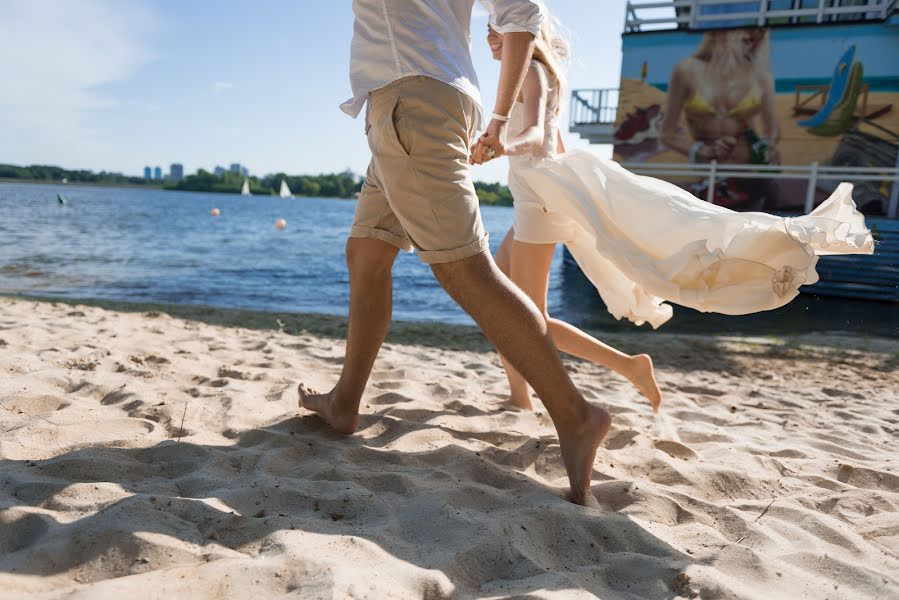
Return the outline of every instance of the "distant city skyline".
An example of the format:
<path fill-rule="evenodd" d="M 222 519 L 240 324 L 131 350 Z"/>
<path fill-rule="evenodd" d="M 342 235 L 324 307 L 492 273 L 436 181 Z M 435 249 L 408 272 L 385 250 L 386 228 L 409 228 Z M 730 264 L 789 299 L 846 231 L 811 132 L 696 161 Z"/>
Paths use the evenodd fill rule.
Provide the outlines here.
<path fill-rule="evenodd" d="M 229 164 L 238 156 L 258 174 L 340 172 L 348 166 L 356 173 L 365 172 L 370 157 L 360 120 L 349 119 L 337 107 L 349 96 L 348 65 L 353 23 L 351 2 L 305 4 L 284 0 L 255 3 L 245 0 L 197 0 L 187 3 L 170 0 L 80 0 L 76 3 L 58 1 L 4 0 L 0 32 L 0 72 L 15 85 L 0 95 L 0 139 L 17 141 L 0 145 L 0 162 L 15 164 L 52 164 L 71 169 L 119 171 L 138 176 L 144 165 L 168 165 L 175 154 L 187 173 Z M 569 77 L 571 88 L 618 87 L 624 0 L 555 0 L 550 3 L 559 18 L 570 28 L 575 57 Z M 486 15 L 478 3 L 472 25 L 473 53 L 487 111 L 492 106 L 499 69 L 485 44 Z M 499 161 L 474 170 L 476 180 L 506 181 L 507 161 Z M 589 146 L 562 128 L 568 147 Z M 608 157 L 609 150 L 594 146 L 588 148 Z"/>

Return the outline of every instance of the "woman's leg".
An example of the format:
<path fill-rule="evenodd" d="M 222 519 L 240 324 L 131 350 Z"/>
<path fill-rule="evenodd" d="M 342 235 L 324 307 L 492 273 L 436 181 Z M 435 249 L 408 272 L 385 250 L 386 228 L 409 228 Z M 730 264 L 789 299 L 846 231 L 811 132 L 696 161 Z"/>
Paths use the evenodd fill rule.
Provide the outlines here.
<path fill-rule="evenodd" d="M 511 239 L 511 231 L 503 243 L 507 248 L 510 277 L 535 303 L 545 316 L 553 340 L 560 351 L 608 368 L 629 380 L 651 403 L 654 410 L 658 410 L 661 400 L 661 393 L 655 379 L 652 358 L 644 354 L 633 356 L 621 352 L 565 322 L 550 317 L 546 309 L 549 273 L 555 244 L 530 244 Z M 521 408 L 530 408 L 530 401 L 525 383 L 523 397 L 521 387 L 511 387 L 510 403 Z M 506 371 L 511 385 L 519 385 L 518 381 L 523 379 L 506 365 Z"/>
<path fill-rule="evenodd" d="M 529 395 L 529 388 L 526 381 L 500 353 L 501 358 L 509 384 L 510 396 L 506 404 L 516 408 L 532 410 L 533 408 Z M 514 231 L 511 227 L 498 249 L 495 259 L 496 264 L 506 276 L 512 279 L 512 246 L 514 242 Z M 546 312 L 539 305 L 541 312 Z"/>
<path fill-rule="evenodd" d="M 654 411 L 658 411 L 661 401 L 661 393 L 655 377 L 652 360 L 649 355 L 643 354 L 633 356 L 625 354 L 567 323 L 553 318 L 548 318 L 547 323 L 554 342 L 560 351 L 609 368 L 630 381 L 650 402 Z"/>

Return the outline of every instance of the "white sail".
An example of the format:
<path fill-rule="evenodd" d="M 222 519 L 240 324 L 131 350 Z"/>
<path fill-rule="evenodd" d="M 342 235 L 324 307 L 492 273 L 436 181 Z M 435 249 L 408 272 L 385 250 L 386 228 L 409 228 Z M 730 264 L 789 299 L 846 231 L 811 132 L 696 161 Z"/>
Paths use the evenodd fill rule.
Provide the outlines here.
<path fill-rule="evenodd" d="M 247 196 L 251 195 L 249 185 L 248 179 L 246 177 L 245 179 L 242 188 L 241 193 L 242 194 L 240 195 Z"/>
<path fill-rule="evenodd" d="M 293 195 L 288 185 L 284 179 L 282 179 L 280 189 L 280 194 L 279 194 L 281 198 L 289 198 L 293 196 Z"/>

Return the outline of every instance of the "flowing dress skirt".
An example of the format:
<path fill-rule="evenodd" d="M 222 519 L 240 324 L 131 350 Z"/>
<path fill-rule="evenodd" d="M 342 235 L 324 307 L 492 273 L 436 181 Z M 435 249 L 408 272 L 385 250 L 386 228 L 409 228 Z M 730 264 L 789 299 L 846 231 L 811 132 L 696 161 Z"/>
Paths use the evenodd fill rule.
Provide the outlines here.
<path fill-rule="evenodd" d="M 799 287 L 817 282 L 816 262 L 821 254 L 873 254 L 873 239 L 853 201 L 851 184 L 845 183 L 809 215 L 787 218 L 756 212 L 737 212 L 702 201 L 675 184 L 631 173 L 613 161 L 601 159 L 586 151 L 575 150 L 511 169 L 509 182 L 516 199 L 539 199 L 554 218 L 564 217 L 572 220 L 573 239 L 563 240 L 582 270 L 596 288 L 613 316 L 658 327 L 672 317 L 672 309 L 665 300 L 701 311 L 738 315 L 774 309 L 785 305 L 798 295 Z"/>

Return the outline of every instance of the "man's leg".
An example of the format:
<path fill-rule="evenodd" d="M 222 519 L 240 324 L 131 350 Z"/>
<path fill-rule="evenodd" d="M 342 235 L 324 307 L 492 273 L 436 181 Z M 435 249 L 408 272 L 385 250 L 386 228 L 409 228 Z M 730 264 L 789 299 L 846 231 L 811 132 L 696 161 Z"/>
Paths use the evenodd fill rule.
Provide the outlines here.
<path fill-rule="evenodd" d="M 340 378 L 330 393 L 318 394 L 301 383 L 299 387 L 300 403 L 305 408 L 315 412 L 337 431 L 347 434 L 353 433 L 356 428 L 360 401 L 376 357 L 389 328 L 392 310 L 392 267 L 398 251 L 397 247 L 375 238 L 350 238 L 347 243 L 347 262 L 350 278 L 350 306 L 348 331 L 344 362 Z"/>
<path fill-rule="evenodd" d="M 584 505 L 593 500 L 589 490 L 595 453 L 611 425 L 611 416 L 604 409 L 589 405 L 577 390 L 564 368 L 549 334 L 545 320 L 532 301 L 501 272 L 487 251 L 464 259 L 431 265 L 434 274 L 447 293 L 472 317 L 499 351 L 530 384 L 547 408 L 559 435 L 561 452 L 571 486 L 571 500 Z"/>

